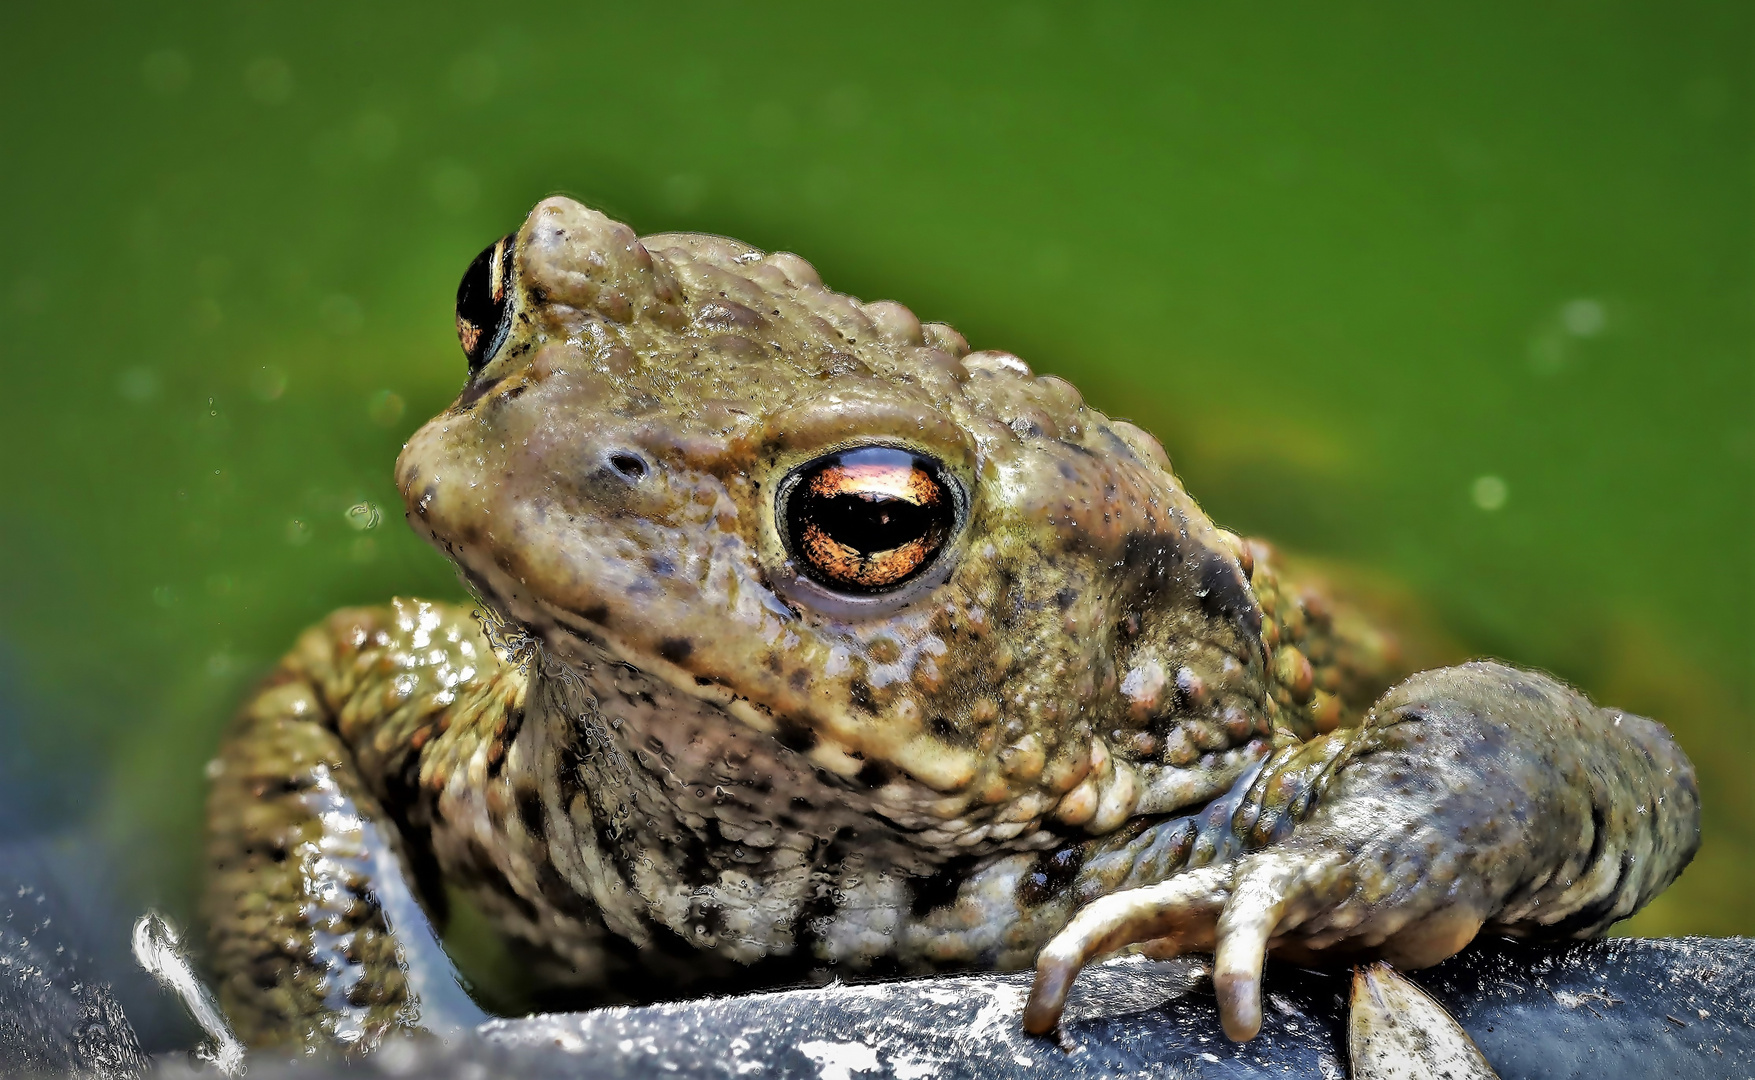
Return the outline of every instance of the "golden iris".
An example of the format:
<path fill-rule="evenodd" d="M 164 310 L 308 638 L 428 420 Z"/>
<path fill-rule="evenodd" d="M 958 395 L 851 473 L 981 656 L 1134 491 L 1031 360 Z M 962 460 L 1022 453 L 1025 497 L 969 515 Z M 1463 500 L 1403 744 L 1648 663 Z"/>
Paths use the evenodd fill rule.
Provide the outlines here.
<path fill-rule="evenodd" d="M 905 450 L 889 447 L 866 447 L 832 454 L 804 466 L 785 503 L 785 524 L 794 558 L 806 574 L 823 585 L 846 592 L 875 593 L 891 590 L 916 576 L 932 563 L 956 523 L 956 505 L 936 463 Z"/>

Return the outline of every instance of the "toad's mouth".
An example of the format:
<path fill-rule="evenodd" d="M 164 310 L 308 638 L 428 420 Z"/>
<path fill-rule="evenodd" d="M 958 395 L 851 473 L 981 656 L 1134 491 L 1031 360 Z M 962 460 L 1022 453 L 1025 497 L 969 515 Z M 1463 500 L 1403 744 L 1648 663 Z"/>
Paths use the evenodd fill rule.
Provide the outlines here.
<path fill-rule="evenodd" d="M 542 660 L 532 666 L 532 677 L 545 678 L 561 673 L 578 680 L 604 703 L 605 686 L 618 678 L 639 682 L 647 706 L 655 698 L 667 703 L 661 712 L 689 715 L 691 722 L 746 733 L 764 747 L 764 754 L 781 754 L 815 778 L 815 787 L 911 829 L 928 829 L 963 816 L 971 797 L 921 780 L 902 766 L 863 758 L 857 751 L 823 736 L 813 719 L 790 715 L 686 666 L 688 655 L 669 657 L 631 642 L 596 610 L 577 611 L 534 596 L 498 567 L 463 557 L 456 559 L 465 585 L 516 633 L 507 634 L 509 650 L 534 644 Z M 632 725 L 624 735 L 641 729 Z"/>
<path fill-rule="evenodd" d="M 589 728 L 602 745 L 615 745 L 627 766 L 636 766 L 645 779 L 625 782 L 664 799 L 685 819 L 714 818 L 722 835 L 757 836 L 770 827 L 816 830 L 811 835 L 834 835 L 843 828 L 857 831 L 892 864 L 929 874 L 947 849 L 974 856 L 1012 844 L 975 842 L 958 848 L 956 842 L 998 811 L 990 806 L 970 815 L 968 797 L 948 796 L 892 768 L 880 785 L 840 775 L 820 764 L 819 742 L 800 723 L 776 718 L 761 706 L 697 678 L 678 665 L 629 650 L 601 625 L 543 602 L 505 602 L 475 575 L 464 575 L 480 599 L 507 623 L 503 636 L 511 648 L 527 647 L 532 677 L 544 683 L 530 697 L 562 711 L 570 723 Z"/>
<path fill-rule="evenodd" d="M 955 819 L 968 807 L 977 778 L 993 769 L 991 746 L 946 737 L 926 724 L 891 722 L 858 695 L 859 673 L 845 664 L 846 651 L 837 638 L 807 625 L 745 565 L 724 566 L 707 594 L 697 596 L 684 587 L 654 588 L 649 569 L 602 545 L 572 545 L 574 556 L 564 561 L 528 562 L 516 551 L 497 550 L 485 543 L 450 544 L 433 522 L 410 516 L 457 565 L 467 585 L 502 617 L 525 628 L 559 658 L 588 664 L 598 657 L 638 669 L 681 694 L 713 704 L 727 717 L 798 752 L 830 776 L 867 791 L 898 783 L 904 791 L 884 792 L 910 804 L 926 798 L 949 799 L 939 816 Z M 920 652 L 943 646 L 929 637 L 916 646 Z M 531 582 L 558 582 L 558 589 L 533 588 Z M 831 670 L 839 653 L 843 671 Z M 787 640 L 785 657 L 775 642 Z M 907 651 L 898 663 L 914 663 Z"/>

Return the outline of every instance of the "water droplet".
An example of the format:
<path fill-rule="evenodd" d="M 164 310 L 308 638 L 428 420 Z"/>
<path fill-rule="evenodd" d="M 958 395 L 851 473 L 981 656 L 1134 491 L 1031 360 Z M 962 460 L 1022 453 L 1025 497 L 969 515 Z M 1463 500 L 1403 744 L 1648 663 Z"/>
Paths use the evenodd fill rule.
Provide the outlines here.
<path fill-rule="evenodd" d="M 1575 299 L 1562 306 L 1560 314 L 1561 323 L 1570 334 L 1579 337 L 1593 337 L 1602 332 L 1606 325 L 1606 311 L 1604 305 L 1598 300 L 1589 297 Z"/>
<path fill-rule="evenodd" d="M 1499 510 L 1505 505 L 1508 495 L 1508 488 L 1506 483 L 1501 477 L 1489 474 L 1476 478 L 1471 487 L 1471 497 L 1476 506 L 1485 511 L 1491 512 Z"/>
<path fill-rule="evenodd" d="M 157 373 L 149 367 L 133 367 L 122 372 L 117 379 L 117 390 L 124 399 L 137 403 L 145 403 L 157 397 L 160 389 L 160 382 Z"/>
<path fill-rule="evenodd" d="M 380 508 L 375 504 L 368 501 L 358 503 L 348 508 L 344 514 L 349 526 L 356 530 L 363 531 L 374 528 L 380 523 L 382 516 Z"/>

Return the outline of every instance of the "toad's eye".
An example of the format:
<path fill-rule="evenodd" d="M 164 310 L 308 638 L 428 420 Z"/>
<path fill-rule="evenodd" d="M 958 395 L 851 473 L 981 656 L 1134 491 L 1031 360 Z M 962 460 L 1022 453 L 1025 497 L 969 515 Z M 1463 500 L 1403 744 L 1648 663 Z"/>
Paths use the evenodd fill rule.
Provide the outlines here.
<path fill-rule="evenodd" d="M 455 311 L 457 334 L 467 358 L 472 377 L 492 358 L 502 343 L 510 326 L 513 303 L 512 276 L 513 270 L 514 236 L 508 235 L 490 246 L 474 259 L 466 271 L 458 288 Z"/>
<path fill-rule="evenodd" d="M 932 565 L 958 520 L 956 501 L 937 463 L 905 450 L 889 447 L 866 447 L 831 454 L 802 466 L 782 488 L 780 515 L 793 560 L 808 577 L 836 591 L 859 594 L 882 593 L 900 586 Z"/>

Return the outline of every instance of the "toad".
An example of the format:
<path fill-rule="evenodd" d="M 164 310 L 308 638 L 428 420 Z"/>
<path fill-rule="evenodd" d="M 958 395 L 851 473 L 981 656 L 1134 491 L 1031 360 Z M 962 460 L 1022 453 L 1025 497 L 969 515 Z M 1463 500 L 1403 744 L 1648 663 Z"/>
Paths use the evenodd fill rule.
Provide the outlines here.
<path fill-rule="evenodd" d="M 1286 571 L 1271 548 L 1217 527 L 1185 491 L 1150 434 L 1087 407 L 1073 386 L 887 301 L 865 303 L 827 289 L 806 261 L 705 234 L 647 236 L 558 196 L 477 257 L 462 279 L 455 314 L 468 377 L 455 403 L 411 436 L 394 473 L 412 526 L 453 562 L 481 609 L 412 599 L 339 612 L 306 633 L 248 702 L 210 769 L 206 956 L 230 1016 L 251 1044 L 367 1048 L 396 1031 L 464 1024 L 480 1015 L 459 988 L 432 919 L 448 890 L 465 894 L 526 961 L 532 979 L 591 1001 L 642 1000 L 843 975 L 1035 967 L 1024 1026 L 1051 1031 L 1080 967 L 1130 945 L 1155 956 L 1208 952 L 1226 1035 L 1246 1041 L 1261 1027 L 1260 972 L 1268 954 L 1311 963 L 1376 957 L 1412 969 L 1449 957 L 1482 931 L 1559 939 L 1601 933 L 1673 881 L 1698 846 L 1698 796 L 1691 765 L 1659 723 L 1594 704 L 1551 677 L 1489 661 L 1403 676 L 1388 634 L 1329 592 Z"/>

